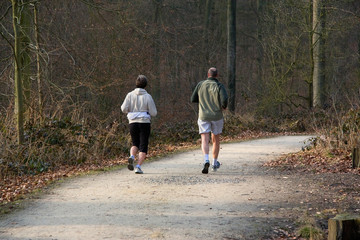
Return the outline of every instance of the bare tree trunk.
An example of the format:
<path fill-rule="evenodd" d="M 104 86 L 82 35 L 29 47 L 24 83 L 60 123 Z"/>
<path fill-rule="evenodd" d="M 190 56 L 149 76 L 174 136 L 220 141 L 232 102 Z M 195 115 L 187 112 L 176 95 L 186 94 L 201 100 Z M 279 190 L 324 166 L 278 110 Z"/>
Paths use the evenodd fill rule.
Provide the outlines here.
<path fill-rule="evenodd" d="M 31 84 L 30 77 L 30 70 L 31 56 L 30 58 L 31 53 L 30 49 L 31 19 L 30 0 L 23 0 L 19 9 L 20 25 L 19 31 L 18 33 L 21 40 L 21 50 L 20 54 L 21 64 L 21 78 L 23 83 L 24 105 L 24 112 L 26 121 L 29 121 L 31 117 L 31 109 L 29 104 L 31 104 L 30 97 Z"/>
<path fill-rule="evenodd" d="M 258 45 L 258 52 L 257 61 L 258 67 L 257 86 L 259 87 L 258 91 L 261 92 L 262 92 L 263 80 L 262 81 L 263 71 L 263 59 L 264 53 L 262 41 L 263 41 L 263 36 L 262 21 L 261 17 L 263 14 L 265 2 L 264 0 L 257 0 L 257 16 L 258 14 L 257 21 L 257 35 L 259 44 Z"/>
<path fill-rule="evenodd" d="M 340 214 L 335 216 L 335 217 L 328 220 L 328 240 L 350 240 L 359 239 L 360 237 L 360 217 L 359 217 L 355 215 L 344 215 L 346 214 L 340 215 Z"/>
<path fill-rule="evenodd" d="M 318 107 L 322 108 L 324 105 L 325 81 L 325 46 L 324 33 L 325 19 L 324 0 L 313 0 L 313 34 L 312 38 L 313 54 L 314 65 L 313 72 L 313 107 Z"/>
<path fill-rule="evenodd" d="M 37 3 L 34 3 L 34 31 L 36 47 L 36 54 L 37 72 L 36 76 L 37 80 L 38 94 L 38 110 L 40 118 L 40 122 L 43 123 L 43 98 L 42 87 L 41 76 L 40 59 L 40 55 L 39 36 L 38 20 L 37 16 L 38 12 L 37 6 Z"/>
<path fill-rule="evenodd" d="M 201 67 L 205 70 L 203 71 L 206 72 L 206 69 L 210 67 L 209 64 L 209 60 L 210 56 L 209 51 L 209 42 L 208 40 L 210 32 L 209 34 L 209 32 L 211 15 L 211 10 L 213 3 L 213 1 L 211 0 L 206 0 L 205 14 L 204 21 L 203 41 L 203 49 L 205 56 L 204 66 Z"/>
<path fill-rule="evenodd" d="M 22 144 L 24 139 L 24 109 L 23 94 L 23 90 L 21 76 L 21 65 L 20 61 L 21 49 L 21 39 L 19 35 L 19 24 L 18 20 L 20 16 L 19 9 L 19 0 L 12 0 L 13 16 L 14 42 L 15 40 L 14 49 L 14 67 L 15 89 L 15 114 L 16 118 L 17 136 L 18 144 Z"/>
<path fill-rule="evenodd" d="M 236 67 L 236 0 L 228 0 L 227 17 L 227 33 L 228 37 L 227 44 L 227 74 L 228 78 L 229 98 L 229 110 L 232 112 L 236 111 L 235 110 L 235 105 L 236 81 L 235 77 Z"/>
<path fill-rule="evenodd" d="M 311 74 L 308 81 L 308 94 L 309 92 L 308 99 L 308 105 L 309 109 L 311 109 L 313 105 L 313 85 L 314 67 L 314 62 L 313 45 L 312 41 L 313 31 L 311 30 L 309 32 L 309 38 L 310 54 L 311 70 Z M 309 0 L 309 24 L 311 29 L 312 29 L 312 21 L 311 23 L 313 11 L 312 0 Z"/>
<path fill-rule="evenodd" d="M 160 89 L 161 86 L 160 81 L 161 78 L 160 73 L 160 50 L 159 43 L 161 39 L 160 33 L 161 23 L 160 25 L 161 21 L 160 22 L 162 4 L 163 0 L 153 0 L 155 5 L 154 26 L 155 24 L 156 32 L 154 40 L 154 72 L 155 74 L 153 79 L 153 83 L 152 94 L 154 98 L 155 101 L 159 101 L 161 92 Z"/>

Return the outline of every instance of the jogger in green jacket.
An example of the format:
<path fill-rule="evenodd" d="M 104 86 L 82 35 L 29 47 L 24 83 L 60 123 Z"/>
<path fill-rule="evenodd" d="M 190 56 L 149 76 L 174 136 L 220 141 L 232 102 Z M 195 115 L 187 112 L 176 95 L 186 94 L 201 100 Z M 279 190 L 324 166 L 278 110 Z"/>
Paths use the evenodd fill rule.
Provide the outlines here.
<path fill-rule="evenodd" d="M 204 167 L 201 173 L 207 174 L 210 165 L 209 156 L 209 147 L 210 131 L 213 145 L 212 152 L 213 157 L 212 170 L 216 171 L 221 165 L 218 158 L 220 147 L 220 135 L 222 132 L 224 122 L 223 115 L 223 110 L 227 108 L 228 100 L 228 95 L 223 84 L 220 83 L 217 78 L 218 72 L 216 68 L 213 67 L 208 70 L 208 78 L 198 83 L 191 97 L 191 102 L 199 103 L 199 115 L 198 120 L 199 132 L 201 135 L 201 144 L 204 157 Z"/>

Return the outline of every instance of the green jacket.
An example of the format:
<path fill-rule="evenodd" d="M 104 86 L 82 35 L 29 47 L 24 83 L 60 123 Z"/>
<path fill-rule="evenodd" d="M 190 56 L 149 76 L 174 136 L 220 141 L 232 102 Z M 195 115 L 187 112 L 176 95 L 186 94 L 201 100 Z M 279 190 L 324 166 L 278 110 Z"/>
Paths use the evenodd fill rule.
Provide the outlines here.
<path fill-rule="evenodd" d="M 205 121 L 217 121 L 222 119 L 223 115 L 222 110 L 227 108 L 228 100 L 228 96 L 224 85 L 219 82 L 216 78 L 211 78 L 211 77 L 198 83 L 192 94 L 191 98 L 191 102 L 199 103 L 199 119 Z"/>

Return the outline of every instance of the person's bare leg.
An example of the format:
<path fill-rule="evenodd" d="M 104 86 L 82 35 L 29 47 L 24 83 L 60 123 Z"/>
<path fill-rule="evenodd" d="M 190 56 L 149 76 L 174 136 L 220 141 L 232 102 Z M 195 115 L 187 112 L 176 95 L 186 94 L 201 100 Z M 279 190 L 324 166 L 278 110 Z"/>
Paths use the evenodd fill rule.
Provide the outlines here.
<path fill-rule="evenodd" d="M 130 155 L 135 157 L 138 151 L 138 147 L 134 146 L 132 146 L 130 150 Z"/>
<path fill-rule="evenodd" d="M 212 170 L 214 171 L 218 171 L 216 170 L 220 167 L 220 163 L 217 160 L 219 155 L 220 147 L 220 134 L 216 135 L 212 134 L 212 140 L 213 144 L 212 151 L 213 158 L 212 165 Z"/>
<path fill-rule="evenodd" d="M 130 155 L 133 157 L 129 157 L 128 162 L 128 169 L 132 171 L 133 169 L 134 171 L 134 166 L 133 166 L 136 154 L 137 154 L 138 150 L 139 149 L 135 146 L 132 146 L 130 150 Z"/>
<path fill-rule="evenodd" d="M 203 154 L 209 154 L 209 137 L 210 139 L 209 133 L 202 133 L 201 136 L 201 145 Z"/>
<path fill-rule="evenodd" d="M 139 155 L 138 165 L 142 165 L 142 164 L 146 158 L 146 153 L 144 152 L 140 152 Z"/>
<path fill-rule="evenodd" d="M 138 174 L 143 174 L 143 171 L 141 169 L 141 165 L 144 161 L 146 157 L 146 153 L 144 152 L 139 152 L 138 164 L 137 162 L 135 173 Z"/>
<path fill-rule="evenodd" d="M 207 174 L 209 166 L 210 166 L 208 157 L 209 153 L 209 144 L 210 134 L 208 133 L 204 133 L 202 134 L 201 135 L 201 144 L 203 153 L 205 158 L 205 162 L 204 167 L 202 171 L 203 174 Z"/>
<path fill-rule="evenodd" d="M 216 135 L 212 134 L 212 139 L 213 147 L 212 149 L 213 159 L 218 159 L 219 152 L 220 148 L 220 134 Z"/>

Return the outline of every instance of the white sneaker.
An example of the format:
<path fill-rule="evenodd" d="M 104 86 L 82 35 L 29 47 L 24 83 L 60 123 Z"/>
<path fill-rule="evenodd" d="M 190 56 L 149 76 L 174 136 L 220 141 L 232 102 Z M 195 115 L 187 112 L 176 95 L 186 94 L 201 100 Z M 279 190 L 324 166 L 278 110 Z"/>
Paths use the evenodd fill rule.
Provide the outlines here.
<path fill-rule="evenodd" d="M 221 164 L 218 160 L 216 163 L 216 164 L 211 166 L 213 172 L 214 172 L 218 171 L 216 170 L 220 168 Z"/>
<path fill-rule="evenodd" d="M 140 167 L 138 167 L 135 169 L 135 173 L 138 174 L 143 174 L 143 172 Z"/>

